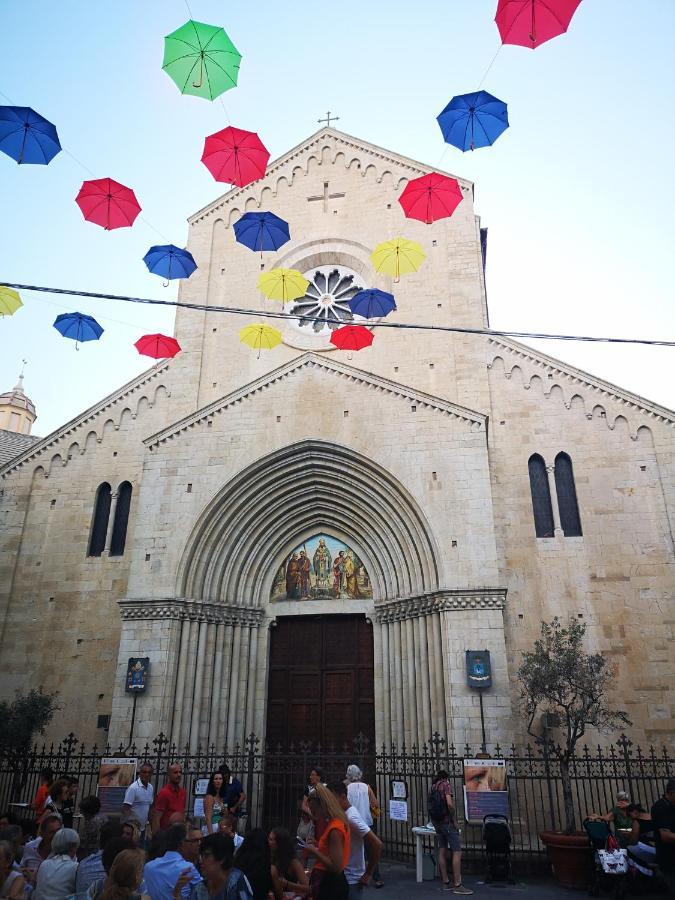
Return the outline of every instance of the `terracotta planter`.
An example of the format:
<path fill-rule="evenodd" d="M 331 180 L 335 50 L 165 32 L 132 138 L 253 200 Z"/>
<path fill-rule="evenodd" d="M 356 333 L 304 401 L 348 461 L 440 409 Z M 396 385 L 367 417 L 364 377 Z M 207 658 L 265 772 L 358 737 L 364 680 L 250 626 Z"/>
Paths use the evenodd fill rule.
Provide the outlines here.
<path fill-rule="evenodd" d="M 591 883 L 593 872 L 593 858 L 587 835 L 583 832 L 577 832 L 569 835 L 558 832 L 546 831 L 538 835 L 547 848 L 547 852 L 554 874 L 562 886 L 575 888 L 586 887 Z"/>

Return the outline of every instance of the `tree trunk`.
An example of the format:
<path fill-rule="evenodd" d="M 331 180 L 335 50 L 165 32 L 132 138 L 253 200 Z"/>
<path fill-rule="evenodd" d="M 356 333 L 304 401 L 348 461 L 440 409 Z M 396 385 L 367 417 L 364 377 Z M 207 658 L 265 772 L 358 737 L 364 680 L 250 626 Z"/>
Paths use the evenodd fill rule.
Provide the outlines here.
<path fill-rule="evenodd" d="M 569 759 L 564 755 L 560 760 L 560 767 L 565 816 L 565 834 L 573 834 L 576 830 L 576 825 L 573 798 L 572 785 L 569 770 Z"/>

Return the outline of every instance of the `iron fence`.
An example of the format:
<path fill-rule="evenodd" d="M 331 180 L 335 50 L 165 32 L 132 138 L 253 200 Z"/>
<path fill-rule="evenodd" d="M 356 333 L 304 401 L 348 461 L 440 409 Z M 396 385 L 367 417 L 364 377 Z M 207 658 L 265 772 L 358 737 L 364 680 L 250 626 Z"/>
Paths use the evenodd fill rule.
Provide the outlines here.
<path fill-rule="evenodd" d="M 242 782 L 247 796 L 247 827 L 282 825 L 294 831 L 299 819 L 300 804 L 310 770 L 319 765 L 327 781 L 343 778 L 348 764 L 357 763 L 380 800 L 382 811 L 377 827 L 388 857 L 410 862 L 415 856 L 415 840 L 411 827 L 427 822 L 427 795 L 433 776 L 440 767 L 448 772 L 462 820 L 463 760 L 477 755 L 472 747 L 457 748 L 435 735 L 423 746 L 373 748 L 362 735 L 342 747 L 316 745 L 302 742 L 285 747 L 266 747 L 252 734 L 241 747 L 218 749 L 214 746 L 194 752 L 171 744 L 163 734 L 142 747 L 84 747 L 72 733 L 59 744 L 36 746 L 15 764 L 0 756 L 0 810 L 32 799 L 38 787 L 40 770 L 48 766 L 56 773 L 78 777 L 80 798 L 95 793 L 100 762 L 103 757 L 130 756 L 153 764 L 155 788 L 163 785 L 168 764 L 179 761 L 183 768 L 183 783 L 192 799 L 196 780 L 207 776 L 224 761 Z M 589 812 L 604 812 L 613 807 L 617 791 L 626 790 L 632 799 L 647 808 L 662 794 L 665 781 L 675 773 L 675 759 L 665 747 L 644 750 L 622 735 L 612 746 L 585 747 L 571 760 L 570 769 L 578 824 Z M 514 853 L 530 870 L 544 861 L 546 852 L 538 837 L 540 831 L 564 827 L 562 784 L 558 760 L 546 742 L 519 748 L 494 746 L 491 757 L 505 759 Z M 408 822 L 392 821 L 387 813 L 394 780 L 405 783 L 408 802 Z M 463 822 L 461 828 L 467 862 L 478 861 L 483 851 L 480 825 Z"/>

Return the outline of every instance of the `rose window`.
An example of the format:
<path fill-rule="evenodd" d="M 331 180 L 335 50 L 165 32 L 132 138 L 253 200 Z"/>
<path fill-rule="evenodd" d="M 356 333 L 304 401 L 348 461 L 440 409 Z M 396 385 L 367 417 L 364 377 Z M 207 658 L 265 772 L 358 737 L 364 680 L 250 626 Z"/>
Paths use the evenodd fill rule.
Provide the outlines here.
<path fill-rule="evenodd" d="M 344 324 L 362 318 L 352 314 L 348 302 L 362 287 L 357 281 L 356 274 L 341 266 L 325 266 L 304 273 L 305 277 L 310 283 L 305 295 L 287 305 L 287 312 L 296 319 L 296 327 L 305 334 L 330 336 L 331 332 Z"/>

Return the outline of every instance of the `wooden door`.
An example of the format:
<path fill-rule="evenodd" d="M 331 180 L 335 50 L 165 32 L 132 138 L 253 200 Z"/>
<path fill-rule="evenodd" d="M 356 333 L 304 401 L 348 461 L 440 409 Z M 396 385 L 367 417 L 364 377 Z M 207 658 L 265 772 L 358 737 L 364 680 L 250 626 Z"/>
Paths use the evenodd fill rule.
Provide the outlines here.
<path fill-rule="evenodd" d="M 267 727 L 267 742 L 272 747 L 302 741 L 340 746 L 360 733 L 374 741 L 374 686 L 372 625 L 361 615 L 281 617 L 271 632 Z"/>

